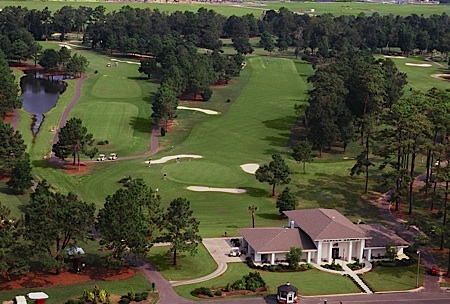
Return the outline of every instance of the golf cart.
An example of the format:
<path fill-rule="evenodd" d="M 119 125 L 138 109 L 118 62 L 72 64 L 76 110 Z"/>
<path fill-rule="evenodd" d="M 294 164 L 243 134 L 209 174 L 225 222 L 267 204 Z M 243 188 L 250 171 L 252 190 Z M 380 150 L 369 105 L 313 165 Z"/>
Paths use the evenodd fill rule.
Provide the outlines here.
<path fill-rule="evenodd" d="M 99 158 L 98 156 L 97 161 L 105 161 L 106 159 L 106 158 L 105 154 L 99 154 Z"/>
<path fill-rule="evenodd" d="M 109 160 L 116 160 L 117 158 L 117 154 L 115 153 L 110 153 Z"/>
<path fill-rule="evenodd" d="M 229 257 L 240 257 L 241 255 L 241 253 L 239 247 L 231 247 L 229 254 Z"/>

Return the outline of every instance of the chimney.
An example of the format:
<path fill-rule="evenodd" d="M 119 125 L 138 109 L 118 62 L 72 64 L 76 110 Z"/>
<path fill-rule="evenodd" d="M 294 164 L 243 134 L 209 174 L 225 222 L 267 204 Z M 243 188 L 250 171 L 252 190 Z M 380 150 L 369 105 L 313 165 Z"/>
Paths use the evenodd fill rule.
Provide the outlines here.
<path fill-rule="evenodd" d="M 293 220 L 291 220 L 290 223 L 290 228 L 293 229 L 295 225 Z"/>

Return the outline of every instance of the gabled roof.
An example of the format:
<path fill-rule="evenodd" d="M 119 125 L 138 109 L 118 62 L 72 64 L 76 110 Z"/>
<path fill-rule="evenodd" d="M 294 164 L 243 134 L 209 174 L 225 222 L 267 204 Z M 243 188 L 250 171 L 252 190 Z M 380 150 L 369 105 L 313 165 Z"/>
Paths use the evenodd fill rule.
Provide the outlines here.
<path fill-rule="evenodd" d="M 296 228 L 244 228 L 239 230 L 244 239 L 245 239 L 256 252 L 273 252 L 277 251 L 282 252 L 289 252 L 290 247 L 301 247 L 305 250 L 312 249 L 316 249 L 315 245 L 309 237 L 302 231 Z"/>
<path fill-rule="evenodd" d="M 392 231 L 388 229 L 380 224 L 359 224 L 358 226 L 364 231 L 367 236 L 371 237 L 371 239 L 365 241 L 365 247 L 385 247 L 388 243 L 394 246 L 405 246 L 405 247 L 409 246 L 409 243 L 399 236 Z"/>
<path fill-rule="evenodd" d="M 306 209 L 300 210 L 284 211 L 284 214 L 307 234 L 309 235 L 312 240 L 343 239 L 355 238 L 364 239 L 368 238 L 362 230 L 357 225 L 353 223 L 340 213 L 333 209 L 328 209 L 319 208 L 315 209 Z"/>

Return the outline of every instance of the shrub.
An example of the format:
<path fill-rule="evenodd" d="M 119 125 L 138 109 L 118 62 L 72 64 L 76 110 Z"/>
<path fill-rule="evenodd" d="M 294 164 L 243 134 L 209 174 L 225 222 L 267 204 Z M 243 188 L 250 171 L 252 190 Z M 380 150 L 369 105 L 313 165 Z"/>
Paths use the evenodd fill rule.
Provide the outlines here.
<path fill-rule="evenodd" d="M 108 145 L 109 143 L 109 141 L 107 140 L 99 140 L 97 143 L 97 145 Z"/>
<path fill-rule="evenodd" d="M 214 293 L 215 296 L 222 296 L 223 294 L 221 290 L 219 289 L 217 289 Z"/>
<path fill-rule="evenodd" d="M 119 300 L 119 304 L 128 304 L 132 301 L 127 297 L 122 297 L 120 301 Z"/>
<path fill-rule="evenodd" d="M 201 92 L 201 94 L 203 101 L 207 101 L 211 99 L 213 93 L 211 89 L 209 88 L 205 88 L 203 92 Z"/>
<path fill-rule="evenodd" d="M 227 103 L 231 102 L 231 99 L 227 99 L 226 101 Z"/>
<path fill-rule="evenodd" d="M 246 289 L 246 285 L 244 280 L 242 279 L 235 281 L 232 286 L 233 289 L 236 290 L 244 290 Z"/>
<path fill-rule="evenodd" d="M 194 296 L 202 295 L 206 295 L 210 297 L 214 297 L 214 295 L 211 289 L 212 288 L 204 287 L 200 287 L 195 289 L 190 293 Z"/>
<path fill-rule="evenodd" d="M 69 300 L 64 303 L 67 304 L 77 304 L 78 302 L 78 301 L 73 299 L 69 299 Z"/>
<path fill-rule="evenodd" d="M 143 300 L 147 300 L 148 298 L 149 293 L 146 291 L 145 291 L 141 293 L 141 298 L 142 296 Z"/>
<path fill-rule="evenodd" d="M 230 283 L 229 282 L 226 286 L 225 291 L 228 292 L 233 291 L 233 289 Z"/>
<path fill-rule="evenodd" d="M 130 292 L 128 292 L 128 298 L 132 301 L 134 301 L 136 296 L 136 295 L 133 289 L 132 288 Z"/>

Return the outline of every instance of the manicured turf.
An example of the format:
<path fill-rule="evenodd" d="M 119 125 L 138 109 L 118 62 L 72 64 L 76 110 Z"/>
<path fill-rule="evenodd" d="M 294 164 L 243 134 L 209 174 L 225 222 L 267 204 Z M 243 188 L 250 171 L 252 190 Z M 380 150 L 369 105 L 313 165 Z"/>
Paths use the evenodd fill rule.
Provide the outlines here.
<path fill-rule="evenodd" d="M 84 290 L 91 290 L 96 284 L 100 289 L 104 289 L 115 294 L 125 295 L 133 289 L 134 292 L 151 291 L 151 283 L 142 275 L 139 274 L 128 280 L 116 281 L 96 281 L 73 285 L 60 286 L 41 288 L 33 288 L 14 290 L 0 292 L 0 301 L 12 300 L 17 295 L 24 295 L 29 292 L 40 291 L 46 292 L 49 296 L 45 303 L 54 304 L 58 304 L 65 303 L 68 299 L 79 297 L 83 295 Z"/>
<path fill-rule="evenodd" d="M 376 267 L 368 273 L 363 275 L 363 279 L 372 287 L 374 291 L 378 292 L 385 291 L 408 290 L 416 288 L 417 272 L 417 266 L 418 265 L 414 264 L 407 267 Z M 422 286 L 423 282 L 423 268 L 421 267 L 419 275 L 419 286 Z"/>
<path fill-rule="evenodd" d="M 204 276 L 209 274 L 216 270 L 217 265 L 205 247 L 202 244 L 198 246 L 198 250 L 196 255 L 192 256 L 188 253 L 184 252 L 180 254 L 178 261 L 176 266 L 172 265 L 172 260 L 173 255 L 171 253 L 169 261 L 167 253 L 170 247 L 152 247 L 148 255 L 152 264 L 156 266 L 166 280 L 173 281 L 187 280 Z"/>
<path fill-rule="evenodd" d="M 0 8 L 7 6 L 25 6 L 31 9 L 37 9 L 41 10 L 47 6 L 52 13 L 65 5 L 95 7 L 101 5 L 105 6 L 107 11 L 118 10 L 126 4 L 132 7 L 156 9 L 167 12 L 180 11 L 196 11 L 202 7 L 213 10 L 226 16 L 236 15 L 240 16 L 251 13 L 258 17 L 265 11 L 270 9 L 277 10 L 281 7 L 285 7 L 292 11 L 317 15 L 325 14 L 329 13 L 337 16 L 344 15 L 358 15 L 363 12 L 366 15 L 371 15 L 376 12 L 382 15 L 391 14 L 404 16 L 413 14 L 422 14 L 426 16 L 434 14 L 450 13 L 450 6 L 446 5 L 419 5 L 370 3 L 348 2 L 323 3 L 305 2 L 268 2 L 264 1 L 260 3 L 253 2 L 245 2 L 238 5 L 230 4 L 184 3 L 171 3 L 165 4 L 160 1 L 145 3 L 110 3 L 102 1 L 43 1 L 0 1 Z M 314 12 L 310 11 L 314 8 Z"/>
<path fill-rule="evenodd" d="M 99 75 L 90 93 L 94 97 L 105 98 L 118 99 L 142 97 L 143 93 L 140 87 L 135 80 L 122 76 L 121 72 L 117 73 L 117 70 L 122 69 L 122 66 L 128 65 L 125 63 L 121 63 L 119 67 L 112 66 L 108 69 L 103 70 L 101 75 Z M 134 65 L 135 70 L 137 71 L 139 65 Z M 110 71 L 114 71 L 114 74 L 110 73 Z"/>
<path fill-rule="evenodd" d="M 435 62 L 425 61 L 420 57 L 411 56 L 406 58 L 389 58 L 394 61 L 398 69 L 402 72 L 407 73 L 408 77 L 407 78 L 408 84 L 405 88 L 405 92 L 409 93 L 408 92 L 409 88 L 413 89 L 418 90 L 426 91 L 433 87 L 445 90 L 449 87 L 449 81 L 434 78 L 430 75 L 448 73 L 448 64 L 444 62 L 440 62 L 436 63 Z M 429 64 L 432 66 L 428 67 L 412 66 L 406 65 L 406 63 L 421 64 Z M 377 54 L 376 58 L 384 58 Z M 439 66 L 443 65 L 444 67 Z"/>
<path fill-rule="evenodd" d="M 288 281 L 299 289 L 299 293 L 304 296 L 311 295 L 341 294 L 350 293 L 357 293 L 361 291 L 358 288 L 349 278 L 339 275 L 330 274 L 313 269 L 312 270 L 296 272 L 273 272 L 265 271 L 259 272 L 269 288 L 268 294 L 275 294 L 277 286 L 284 284 Z M 192 299 L 199 299 L 192 296 L 190 292 L 196 288 L 201 287 L 212 287 L 216 288 L 225 287 L 228 283 L 232 283 L 250 272 L 254 272 L 245 263 L 228 263 L 228 268 L 226 272 L 219 277 L 203 282 L 195 284 L 178 286 L 173 289 L 180 295 Z"/>

